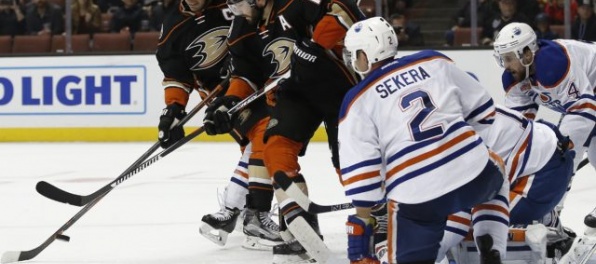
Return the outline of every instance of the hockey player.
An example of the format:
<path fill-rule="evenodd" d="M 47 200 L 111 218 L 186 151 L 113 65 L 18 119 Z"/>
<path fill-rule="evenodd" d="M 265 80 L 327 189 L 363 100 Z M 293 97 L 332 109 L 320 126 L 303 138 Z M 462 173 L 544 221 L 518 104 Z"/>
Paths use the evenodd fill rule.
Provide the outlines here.
<path fill-rule="evenodd" d="M 227 60 L 228 49 L 226 43 L 227 36 L 233 16 L 223 0 L 184 0 L 179 3 L 179 8 L 169 13 L 163 23 L 156 56 L 164 76 L 163 84 L 166 108 L 162 112 L 158 127 L 161 146 L 165 148 L 184 137 L 184 131 L 181 125 L 170 131 L 171 126 L 175 119 L 181 119 L 186 115 L 185 108 L 192 90 L 196 88 L 203 97 L 220 84 L 224 90 L 228 87 L 227 75 L 229 60 Z M 221 211 L 213 214 L 205 215 L 202 220 L 204 223 L 200 229 L 201 234 L 221 245 L 225 244 L 228 233 L 232 231 L 245 202 L 246 189 L 249 184 L 247 165 L 248 158 L 258 154 L 259 148 L 262 144 L 262 135 L 253 146 L 249 145 L 237 167 L 228 186 Z M 268 239 L 278 243 L 281 239 L 277 231 L 278 227 L 272 224 L 271 230 L 266 236 L 245 232 L 247 236 L 244 246 L 252 248 L 259 247 L 261 238 Z M 251 114 L 243 114 L 248 117 L 244 125 L 236 125 L 236 131 L 241 131 L 250 124 L 266 119 L 267 114 L 263 106 L 251 105 L 245 110 Z M 247 142 L 242 133 L 230 133 L 242 146 L 246 146 Z M 247 215 L 245 228 L 251 228 L 250 221 L 254 218 L 252 213 Z M 271 181 L 260 184 L 262 188 L 268 188 L 272 192 Z M 211 234 L 212 230 L 216 230 L 218 234 Z M 269 219 L 270 224 L 274 222 Z M 268 245 L 269 241 L 264 241 Z"/>
<path fill-rule="evenodd" d="M 592 140 L 596 133 L 596 103 L 594 95 L 596 84 L 596 44 L 592 43 L 573 40 L 537 40 L 534 32 L 529 25 L 522 23 L 511 23 L 503 28 L 499 33 L 494 42 L 494 50 L 497 61 L 505 70 L 502 75 L 503 86 L 506 92 L 505 106 L 521 112 L 527 117 L 533 119 L 539 105 L 543 105 L 564 115 L 560 123 L 559 128 L 563 135 L 569 136 L 575 147 L 576 154 L 575 163 L 576 168 L 587 148 L 589 161 L 596 167 L 596 140 Z M 586 217 L 585 222 L 588 227 L 596 228 L 596 210 Z"/>
<path fill-rule="evenodd" d="M 345 45 L 351 56 L 351 63 L 354 70 L 367 77 L 345 95 L 340 114 L 339 134 L 341 174 L 346 193 L 356 207 L 356 214 L 348 216 L 348 257 L 352 263 L 375 263 L 375 257 L 370 246 L 376 220 L 370 215 L 371 207 L 384 197 L 385 190 L 388 202 L 388 253 L 390 263 L 434 263 L 436 258 L 448 215 L 461 210 L 471 208 L 473 213 L 475 237 L 483 263 L 499 263 L 504 256 L 509 217 L 507 194 L 509 190 L 504 173 L 501 159 L 486 148 L 473 126 L 481 127 L 491 122 L 495 111 L 492 99 L 480 84 L 463 71 L 457 68 L 448 57 L 438 52 L 429 50 L 396 59 L 398 41 L 392 26 L 379 16 L 355 23 L 346 34 Z"/>
<path fill-rule="evenodd" d="M 492 125 L 478 131 L 486 145 L 505 160 L 506 174 L 511 185 L 509 194 L 510 220 L 510 226 L 527 226 L 537 220 L 549 228 L 548 245 L 552 245 L 552 251 L 559 250 L 560 256 L 566 253 L 573 243 L 574 235 L 570 237 L 563 229 L 555 209 L 555 207 L 565 194 L 569 182 L 573 173 L 573 162 L 574 152 L 568 137 L 563 137 L 555 125 L 542 121 L 535 122 L 526 118 L 521 113 L 497 105 L 495 119 Z M 445 252 L 462 241 L 469 232 L 471 222 L 469 212 L 460 212 L 449 217 L 438 258 L 438 262 L 445 256 Z M 550 254 L 551 259 L 556 254 Z"/>
<path fill-rule="evenodd" d="M 230 87 L 220 108 L 216 108 L 212 119 L 206 118 L 205 124 L 212 123 L 217 127 L 229 127 L 229 123 L 234 120 L 224 113 L 237 102 L 261 87 L 271 79 L 289 72 L 291 77 L 280 84 L 276 93 L 269 96 L 272 103 L 271 116 L 265 136 L 266 143 L 264 154 L 268 175 L 272 177 L 276 174 L 291 178 L 307 193 L 304 177 L 299 173 L 298 156 L 307 141 L 311 138 L 321 122 L 325 123 L 334 166 L 339 169 L 337 139 L 337 118 L 342 98 L 349 88 L 355 84 L 355 78 L 340 59 L 343 38 L 347 30 L 354 21 L 361 20 L 363 16 L 354 1 L 343 0 L 229 0 L 228 4 L 236 16 L 228 41 L 232 55 L 233 71 Z M 276 190 L 276 196 L 285 220 L 281 224 L 289 223 L 298 217 L 303 217 L 318 232 L 318 224 L 315 216 L 307 214 L 289 197 L 280 190 Z M 289 235 L 286 239 L 289 243 L 274 248 L 274 261 L 307 261 L 310 257 L 298 242 L 293 241 Z M 226 128 L 219 132 L 228 132 Z"/>

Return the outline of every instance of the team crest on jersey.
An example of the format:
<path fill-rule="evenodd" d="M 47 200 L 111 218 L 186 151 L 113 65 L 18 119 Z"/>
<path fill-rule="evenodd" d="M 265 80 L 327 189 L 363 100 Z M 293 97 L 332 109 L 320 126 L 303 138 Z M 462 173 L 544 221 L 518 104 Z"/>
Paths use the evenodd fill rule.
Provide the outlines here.
<path fill-rule="evenodd" d="M 186 51 L 197 49 L 197 50 L 193 56 L 193 58 L 197 59 L 197 63 L 191 67 L 191 70 L 206 69 L 215 65 L 221 61 L 226 55 L 228 51 L 226 41 L 229 27 L 217 27 L 206 32 L 195 39 L 186 49 Z"/>
<path fill-rule="evenodd" d="M 531 85 L 528 83 L 523 83 L 520 88 L 521 91 L 524 92 L 529 91 L 531 89 Z"/>
<path fill-rule="evenodd" d="M 549 94 L 545 93 L 541 93 L 538 95 L 540 100 L 544 103 L 548 103 L 552 101 L 552 97 Z"/>
<path fill-rule="evenodd" d="M 277 38 L 270 42 L 265 48 L 262 55 L 263 57 L 267 56 L 271 56 L 271 62 L 277 66 L 274 72 L 271 76 L 275 76 L 280 75 L 284 73 L 289 70 L 290 64 L 290 57 L 292 53 L 294 44 L 294 40 L 287 38 Z"/>

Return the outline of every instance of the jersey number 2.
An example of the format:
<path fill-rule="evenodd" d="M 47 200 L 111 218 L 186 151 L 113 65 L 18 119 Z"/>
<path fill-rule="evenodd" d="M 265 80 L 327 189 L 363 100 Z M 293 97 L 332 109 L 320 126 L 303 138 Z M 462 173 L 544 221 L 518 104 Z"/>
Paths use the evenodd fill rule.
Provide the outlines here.
<path fill-rule="evenodd" d="M 424 129 L 422 128 L 422 124 L 427 118 L 436 108 L 431 99 L 428 93 L 424 91 L 419 90 L 412 93 L 408 94 L 401 99 L 401 107 L 404 111 L 411 107 L 413 102 L 417 100 L 421 100 L 422 109 L 410 120 L 409 125 L 410 131 L 413 136 L 415 141 L 421 141 L 443 134 L 443 130 L 441 126 L 433 126 L 432 128 Z"/>

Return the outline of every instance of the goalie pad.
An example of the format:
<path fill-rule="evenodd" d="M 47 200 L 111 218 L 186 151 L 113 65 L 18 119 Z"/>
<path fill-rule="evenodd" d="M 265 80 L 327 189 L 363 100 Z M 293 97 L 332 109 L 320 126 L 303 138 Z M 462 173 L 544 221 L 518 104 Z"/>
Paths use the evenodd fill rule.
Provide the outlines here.
<path fill-rule="evenodd" d="M 547 238 L 546 240 L 547 228 L 541 224 L 530 225 L 525 228 L 510 228 L 508 236 L 506 257 L 502 259 L 503 264 L 539 264 L 546 263 L 546 248 Z M 456 247 L 451 249 L 453 259 L 459 264 L 471 264 L 480 263 L 480 257 L 476 245 L 470 232 L 466 238 Z"/>

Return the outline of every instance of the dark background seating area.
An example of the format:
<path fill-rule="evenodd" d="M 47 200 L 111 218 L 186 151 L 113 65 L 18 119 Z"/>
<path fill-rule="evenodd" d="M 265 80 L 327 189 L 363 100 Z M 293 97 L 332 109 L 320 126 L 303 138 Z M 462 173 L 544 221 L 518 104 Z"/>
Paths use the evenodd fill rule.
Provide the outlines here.
<path fill-rule="evenodd" d="M 92 38 L 89 34 L 82 34 L 72 35 L 71 46 L 73 53 L 112 52 L 130 53 L 131 51 L 140 52 L 155 52 L 157 47 L 159 32 L 137 32 L 134 39 L 129 34 L 117 33 L 100 33 L 94 34 Z M 9 36 L 0 36 L 0 54 L 23 54 L 28 53 L 32 54 L 53 53 L 64 53 L 66 49 L 66 37 L 63 35 L 18 35 L 13 37 Z"/>
<path fill-rule="evenodd" d="M 476 0 L 477 29 L 475 42 L 471 38 L 471 0 L 359 0 L 361 10 L 368 16 L 374 16 L 379 13 L 393 25 L 398 35 L 400 49 L 407 49 L 471 46 L 473 42 L 482 47 L 490 48 L 495 35 L 502 27 L 511 22 L 526 22 L 534 28 L 539 38 L 546 39 L 563 38 L 568 37 L 573 39 L 596 41 L 596 29 L 595 0 L 570 0 L 571 32 L 565 32 L 564 21 L 564 0 Z M 98 52 L 154 52 L 157 46 L 159 31 L 165 14 L 177 8 L 175 0 L 73 0 L 72 10 L 74 14 L 81 14 L 72 18 L 72 49 L 73 53 Z M 13 0 L 13 5 L 0 4 L 0 54 L 47 53 L 65 53 L 64 20 L 65 0 Z M 376 9 L 376 1 L 380 1 L 381 5 L 380 13 Z M 37 11 L 41 9 L 47 10 L 42 18 Z M 80 7 L 77 3 L 85 1 L 90 4 Z"/>

